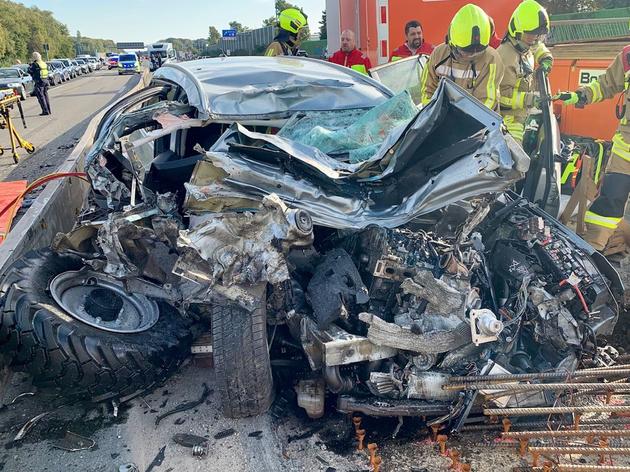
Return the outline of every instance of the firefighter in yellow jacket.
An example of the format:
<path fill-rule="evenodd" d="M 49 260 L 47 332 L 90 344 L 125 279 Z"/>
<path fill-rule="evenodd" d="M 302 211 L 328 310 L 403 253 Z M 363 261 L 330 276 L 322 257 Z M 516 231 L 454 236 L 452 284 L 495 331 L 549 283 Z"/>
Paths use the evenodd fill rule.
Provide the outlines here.
<path fill-rule="evenodd" d="M 562 93 L 556 96 L 566 104 L 580 107 L 618 96 L 616 111 L 620 121 L 616 132 L 612 139 L 612 145 L 611 156 L 606 169 L 599 195 L 586 214 L 585 220 L 587 228 L 586 240 L 595 248 L 609 255 L 613 253 L 606 246 L 610 238 L 618 228 L 624 216 L 626 204 L 630 191 L 630 45 L 627 45 L 608 68 L 605 73 L 596 80 L 583 87 L 578 88 L 575 92 L 568 92 Z"/>
<path fill-rule="evenodd" d="M 492 30 L 489 18 L 481 8 L 472 4 L 467 4 L 456 13 L 451 22 L 448 33 L 446 42 L 437 46 L 431 55 L 422 73 L 421 82 L 422 104 L 429 103 L 442 77 L 448 78 L 462 87 L 489 108 L 498 111 L 499 93 L 499 88 L 503 74 L 503 67 L 500 57 L 495 49 L 488 47 Z"/>
<path fill-rule="evenodd" d="M 506 126 L 511 135 L 522 145 L 525 123 L 530 109 L 539 105 L 539 95 L 534 90 L 534 68 L 541 67 L 548 73 L 551 69 L 553 61 L 552 55 L 542 42 L 541 37 L 549 32 L 549 17 L 545 9 L 534 0 L 525 0 L 514 10 L 508 25 L 508 32 L 497 50 L 504 66 L 504 73 L 500 88 L 500 109 Z"/>
<path fill-rule="evenodd" d="M 269 44 L 264 56 L 291 56 L 296 55 L 300 40 L 299 36 L 301 29 L 307 26 L 307 18 L 301 11 L 295 8 L 289 8 L 282 11 L 278 18 L 278 33 L 273 42 Z"/>

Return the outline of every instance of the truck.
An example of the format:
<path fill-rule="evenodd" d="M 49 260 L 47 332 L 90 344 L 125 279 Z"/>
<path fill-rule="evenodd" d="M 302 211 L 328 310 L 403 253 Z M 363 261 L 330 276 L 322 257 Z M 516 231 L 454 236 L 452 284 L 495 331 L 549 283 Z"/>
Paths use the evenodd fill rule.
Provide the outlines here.
<path fill-rule="evenodd" d="M 172 44 L 173 43 L 154 43 L 147 46 L 147 50 L 149 55 L 150 63 L 150 70 L 153 71 L 160 67 L 164 64 L 170 62 L 176 61 L 177 56 Z"/>

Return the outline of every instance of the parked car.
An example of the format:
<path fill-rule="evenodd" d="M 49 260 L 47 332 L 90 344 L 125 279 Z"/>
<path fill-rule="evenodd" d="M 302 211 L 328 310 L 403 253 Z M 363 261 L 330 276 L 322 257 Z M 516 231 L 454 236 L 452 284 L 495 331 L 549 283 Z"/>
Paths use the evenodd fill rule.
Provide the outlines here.
<path fill-rule="evenodd" d="M 25 100 L 29 95 L 33 93 L 34 87 L 34 83 L 33 79 L 29 74 L 24 72 L 21 68 L 0 68 L 0 88 L 12 88 L 16 94 L 20 96 L 22 100 Z"/>
<path fill-rule="evenodd" d="M 107 64 L 108 70 L 110 70 L 114 68 L 117 68 L 118 64 L 119 56 L 117 55 L 113 55 L 115 56 L 109 56 L 107 60 Z"/>
<path fill-rule="evenodd" d="M 78 58 L 74 60 L 80 65 L 83 74 L 87 74 L 91 72 L 91 68 L 87 60 Z"/>
<path fill-rule="evenodd" d="M 92 70 L 99 70 L 101 66 L 99 61 L 95 58 L 93 57 L 89 57 L 91 58 L 87 58 L 88 63 L 92 66 Z"/>
<path fill-rule="evenodd" d="M 48 70 L 48 80 L 50 85 L 55 86 L 62 83 L 64 80 L 62 70 L 59 66 L 55 65 L 51 62 L 47 62 Z"/>
<path fill-rule="evenodd" d="M 70 60 L 72 66 L 75 72 L 75 76 L 78 76 L 83 75 L 84 71 L 83 67 L 75 60 Z"/>
<path fill-rule="evenodd" d="M 16 65 L 12 65 L 11 68 L 17 68 L 21 70 L 24 74 L 28 74 L 29 64 L 14 64 Z"/>
<path fill-rule="evenodd" d="M 136 54 L 120 54 L 118 60 L 118 64 L 117 66 L 119 75 L 127 74 L 132 73 L 130 74 L 141 73 L 141 65 L 139 60 Z"/>
<path fill-rule="evenodd" d="M 510 190 L 529 168 L 530 158 L 503 129 L 502 118 L 448 79 L 442 81 L 432 100 L 419 111 L 406 91 L 397 94 L 381 83 L 348 68 L 308 58 L 231 57 L 164 65 L 155 72 L 151 86 L 119 101 L 108 110 L 96 130 L 96 140 L 84 163 L 92 187 L 81 218 L 69 234 L 58 235 L 50 248 L 21 257 L 0 281 L 3 327 L 0 349 L 16 368 L 32 372 L 34 384 L 54 386 L 66 394 L 100 400 L 130 398 L 169 375 L 189 353 L 194 336 L 210 327 L 219 399 L 227 416 L 240 417 L 264 413 L 272 403 L 275 382 L 297 394 L 296 402 L 314 418 L 322 416 L 328 399 L 341 411 L 393 417 L 416 416 L 446 424 L 470 413 L 475 396 L 441 388 L 454 376 L 546 372 L 565 376 L 584 362 L 599 359 L 598 341 L 613 333 L 623 284 L 607 260 L 565 226 Z M 557 397 L 527 396 L 527 406 L 556 404 Z M 483 403 L 497 402 L 496 394 L 481 392 Z M 512 395 L 506 401 L 523 405 Z"/>
<path fill-rule="evenodd" d="M 62 64 L 64 70 L 64 74 L 65 80 L 74 79 L 77 75 L 76 71 L 71 62 L 70 59 L 54 59 L 54 61 L 59 62 Z"/>

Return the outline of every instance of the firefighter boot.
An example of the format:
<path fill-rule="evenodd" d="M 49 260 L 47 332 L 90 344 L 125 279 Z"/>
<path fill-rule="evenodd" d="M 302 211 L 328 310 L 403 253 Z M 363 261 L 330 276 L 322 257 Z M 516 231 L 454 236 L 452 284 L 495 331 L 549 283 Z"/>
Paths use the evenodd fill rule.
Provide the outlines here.
<path fill-rule="evenodd" d="M 585 235 L 583 237 L 589 244 L 599 251 L 603 251 L 607 244 L 610 238 L 614 233 L 616 229 L 607 228 L 597 225 L 587 223 L 586 226 L 587 230 Z"/>

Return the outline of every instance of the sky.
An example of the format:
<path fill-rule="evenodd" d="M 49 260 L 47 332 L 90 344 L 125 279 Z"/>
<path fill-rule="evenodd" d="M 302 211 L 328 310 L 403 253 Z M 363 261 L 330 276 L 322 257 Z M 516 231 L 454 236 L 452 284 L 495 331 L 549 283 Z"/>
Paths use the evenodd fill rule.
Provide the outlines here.
<path fill-rule="evenodd" d="M 220 31 L 228 28 L 229 21 L 236 20 L 251 28 L 261 27 L 263 19 L 274 16 L 274 0 L 240 0 L 236 1 L 214 0 L 24 0 L 17 0 L 27 6 L 35 6 L 41 9 L 52 11 L 56 19 L 67 25 L 73 36 L 78 29 L 83 36 L 105 39 L 111 39 L 117 42 L 141 41 L 148 43 L 169 37 L 177 37 L 193 39 L 208 37 L 208 26 L 215 26 Z M 325 8 L 325 0 L 296 0 L 291 3 L 301 6 L 308 16 L 312 31 L 318 27 L 322 12 Z"/>

